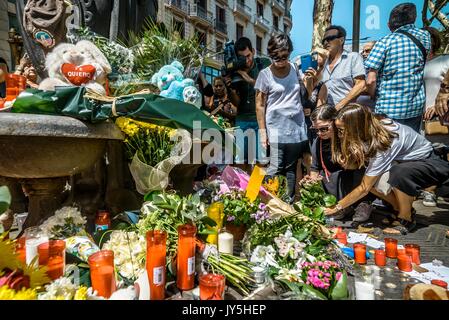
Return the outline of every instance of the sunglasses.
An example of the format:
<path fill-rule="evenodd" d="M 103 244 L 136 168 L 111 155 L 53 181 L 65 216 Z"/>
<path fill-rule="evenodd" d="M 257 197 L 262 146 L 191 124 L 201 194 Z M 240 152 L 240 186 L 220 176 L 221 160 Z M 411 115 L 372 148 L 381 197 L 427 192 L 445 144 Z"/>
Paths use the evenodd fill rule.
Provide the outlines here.
<path fill-rule="evenodd" d="M 283 61 L 284 61 L 288 60 L 290 55 L 286 55 L 282 56 L 274 55 L 276 56 L 270 56 L 271 59 L 276 62 Z"/>
<path fill-rule="evenodd" d="M 341 36 L 339 35 L 333 35 L 331 36 L 325 37 L 322 41 L 323 46 L 326 42 L 329 42 L 339 38 L 341 38 Z"/>
<path fill-rule="evenodd" d="M 338 135 L 343 135 L 345 131 L 345 129 L 343 128 L 337 128 L 337 131 Z"/>
<path fill-rule="evenodd" d="M 325 126 L 327 127 L 314 128 L 316 127 L 311 127 L 309 128 L 315 131 L 315 132 L 326 133 L 329 131 L 329 126 Z"/>

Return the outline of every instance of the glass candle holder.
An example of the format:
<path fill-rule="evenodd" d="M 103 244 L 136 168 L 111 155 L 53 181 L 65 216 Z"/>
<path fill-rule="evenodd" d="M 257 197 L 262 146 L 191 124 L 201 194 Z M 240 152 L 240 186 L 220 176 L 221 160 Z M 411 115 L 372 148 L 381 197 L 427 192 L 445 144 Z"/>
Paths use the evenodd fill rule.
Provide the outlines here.
<path fill-rule="evenodd" d="M 38 246 L 39 260 L 39 265 L 47 266 L 47 274 L 52 280 L 56 280 L 64 275 L 65 263 L 65 249 L 66 245 L 64 240 L 51 240 Z"/>
<path fill-rule="evenodd" d="M 200 275 L 199 279 L 200 295 L 200 300 L 224 300 L 225 276 L 220 274 L 207 273 L 207 274 Z"/>
<path fill-rule="evenodd" d="M 354 252 L 355 262 L 357 262 L 359 264 L 366 264 L 366 245 L 357 243 L 359 244 L 354 244 L 353 249 L 354 247 Z"/>
<path fill-rule="evenodd" d="M 114 255 L 113 251 L 109 250 L 101 250 L 89 256 L 88 261 L 90 268 L 90 274 L 91 278 L 92 288 L 98 292 L 98 295 L 107 298 L 109 298 L 116 289 L 116 286 L 114 270 Z"/>
<path fill-rule="evenodd" d="M 385 238 L 384 240 L 385 244 L 385 248 L 386 256 L 389 258 L 396 258 L 397 256 L 397 247 L 398 241 L 397 239 L 389 238 Z"/>
<path fill-rule="evenodd" d="M 177 287 L 181 290 L 190 290 L 194 287 L 195 265 L 195 245 L 196 227 L 189 224 L 185 224 L 178 227 L 178 241 L 177 264 Z"/>
<path fill-rule="evenodd" d="M 24 235 L 26 239 L 25 244 L 26 265 L 30 265 L 34 259 L 37 266 L 38 262 L 36 258 L 38 255 L 38 246 L 43 243 L 48 242 L 48 237 L 46 233 L 38 227 L 30 227 L 25 230 Z"/>
<path fill-rule="evenodd" d="M 375 300 L 375 288 L 373 283 L 371 282 L 360 280 L 356 280 L 355 283 L 355 288 L 356 300 Z"/>
<path fill-rule="evenodd" d="M 400 271 L 408 272 L 412 271 L 412 260 L 410 256 L 406 255 L 400 255 L 398 256 L 397 257 L 397 265 Z"/>
<path fill-rule="evenodd" d="M 217 233 L 211 234 L 207 236 L 206 241 L 208 243 L 218 245 L 218 234 L 223 225 L 224 211 L 224 204 L 221 202 L 214 202 L 208 207 L 207 212 L 208 217 L 217 223 L 214 227 L 209 227 L 207 228 L 213 231 Z"/>
<path fill-rule="evenodd" d="M 26 88 L 26 79 L 24 76 L 11 73 L 10 73 L 6 75 L 6 101 L 11 101 L 13 100 L 18 96 L 20 92 L 24 91 Z"/>
<path fill-rule="evenodd" d="M 22 263 L 26 263 L 26 237 L 24 236 L 22 236 L 15 241 L 16 247 L 16 253 L 18 254 L 18 258 Z"/>
<path fill-rule="evenodd" d="M 381 250 L 375 250 L 375 264 L 378 266 L 385 266 L 386 264 L 386 254 L 384 250 L 380 249 Z"/>
<path fill-rule="evenodd" d="M 414 263 L 418 265 L 420 264 L 420 246 L 415 244 L 407 244 L 405 245 L 406 255 L 407 255 L 411 256 L 412 260 L 412 263 Z"/>
<path fill-rule="evenodd" d="M 402 255 L 406 255 L 406 251 L 405 248 L 398 248 L 397 251 L 397 256 Z"/>
<path fill-rule="evenodd" d="M 166 248 L 167 232 L 160 230 L 151 230 L 146 233 L 147 247 L 146 266 L 150 287 L 150 300 L 163 300 L 165 297 L 165 286 L 166 272 L 165 268 L 166 262 Z"/>
<path fill-rule="evenodd" d="M 347 243 L 347 234 L 344 232 L 340 232 L 335 235 L 335 239 L 340 243 L 344 245 L 347 245 L 348 241 Z"/>
<path fill-rule="evenodd" d="M 448 287 L 448 286 L 447 282 L 443 281 L 444 280 L 435 279 L 433 280 L 431 280 L 431 284 L 439 286 L 445 289 L 449 288 Z"/>

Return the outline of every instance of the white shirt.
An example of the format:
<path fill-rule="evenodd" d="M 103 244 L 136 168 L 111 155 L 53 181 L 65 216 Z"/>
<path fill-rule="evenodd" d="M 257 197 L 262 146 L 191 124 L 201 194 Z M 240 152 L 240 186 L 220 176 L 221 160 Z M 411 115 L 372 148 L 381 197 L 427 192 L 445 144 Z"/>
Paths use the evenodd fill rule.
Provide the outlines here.
<path fill-rule="evenodd" d="M 449 55 L 441 55 L 427 62 L 424 71 L 424 77 L 426 92 L 426 109 L 435 106 L 435 100 L 440 89 L 440 85 L 443 80 L 445 75 L 449 69 Z"/>
<path fill-rule="evenodd" d="M 379 176 L 391 169 L 393 161 L 406 161 L 423 160 L 429 157 L 433 149 L 430 141 L 429 141 L 409 127 L 395 122 L 390 125 L 384 125 L 387 129 L 398 134 L 398 137 L 393 139 L 391 146 L 388 150 L 382 152 L 378 152 L 376 156 L 370 159 L 368 166 L 365 173 L 366 176 Z"/>

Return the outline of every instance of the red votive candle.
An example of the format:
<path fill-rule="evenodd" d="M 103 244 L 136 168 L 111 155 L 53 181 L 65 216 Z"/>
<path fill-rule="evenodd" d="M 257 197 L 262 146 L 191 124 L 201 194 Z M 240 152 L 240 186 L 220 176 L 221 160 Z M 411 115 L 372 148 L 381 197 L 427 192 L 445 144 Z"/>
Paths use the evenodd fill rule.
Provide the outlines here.
<path fill-rule="evenodd" d="M 362 244 L 354 244 L 353 249 L 354 247 L 354 252 L 355 262 L 357 262 L 359 264 L 366 264 L 366 245 Z"/>
<path fill-rule="evenodd" d="M 18 255 L 18 260 L 24 263 L 26 262 L 26 245 L 25 247 L 26 238 L 27 237 L 23 236 L 22 237 L 16 240 L 16 252 Z"/>
<path fill-rule="evenodd" d="M 185 224 L 178 227 L 178 240 L 177 263 L 177 287 L 181 290 L 190 290 L 194 288 L 195 270 L 195 239 L 197 230 L 195 226 L 189 224 Z"/>
<path fill-rule="evenodd" d="M 64 272 L 65 264 L 65 240 L 49 240 L 48 242 L 40 244 L 38 247 L 39 260 L 39 264 L 42 265 L 47 266 L 47 274 L 53 281 L 63 276 Z"/>
<path fill-rule="evenodd" d="M 418 265 L 420 264 L 420 246 L 415 244 L 407 244 L 405 245 L 406 255 L 407 255 L 411 256 L 412 260 L 412 263 L 414 263 Z"/>
<path fill-rule="evenodd" d="M 114 255 L 113 251 L 109 250 L 102 250 L 89 256 L 88 261 L 90 268 L 90 274 L 91 278 L 92 288 L 98 292 L 98 295 L 107 298 L 109 298 L 116 289 L 115 275 L 114 270 Z"/>
<path fill-rule="evenodd" d="M 386 264 L 386 254 L 384 250 L 375 250 L 375 264 L 378 266 L 385 266 Z"/>
<path fill-rule="evenodd" d="M 160 230 L 151 230 L 146 233 L 147 245 L 147 253 L 146 266 L 150 287 L 150 300 L 163 300 L 165 297 L 165 279 L 166 271 L 165 273 L 166 255 L 166 246 L 167 232 Z"/>
<path fill-rule="evenodd" d="M 347 234 L 344 232 L 340 232 L 335 235 L 335 239 L 340 243 L 344 245 L 348 244 L 347 243 Z"/>
<path fill-rule="evenodd" d="M 389 258 L 396 258 L 398 254 L 397 247 L 398 241 L 397 239 L 389 238 L 385 238 L 384 240 L 385 244 L 385 248 L 386 256 Z"/>
<path fill-rule="evenodd" d="M 220 274 L 212 274 L 204 274 L 199 277 L 200 300 L 224 300 L 225 276 Z"/>
<path fill-rule="evenodd" d="M 401 255 L 407 255 L 405 248 L 400 249 L 399 247 L 397 250 L 397 254 L 398 256 Z"/>
<path fill-rule="evenodd" d="M 412 271 L 412 260 L 410 256 L 406 255 L 398 255 L 397 258 L 397 265 L 400 270 L 405 272 L 409 272 Z"/>
<path fill-rule="evenodd" d="M 432 280 L 431 279 L 431 284 L 439 286 L 445 289 L 447 289 L 448 285 L 445 281 L 436 279 Z"/>

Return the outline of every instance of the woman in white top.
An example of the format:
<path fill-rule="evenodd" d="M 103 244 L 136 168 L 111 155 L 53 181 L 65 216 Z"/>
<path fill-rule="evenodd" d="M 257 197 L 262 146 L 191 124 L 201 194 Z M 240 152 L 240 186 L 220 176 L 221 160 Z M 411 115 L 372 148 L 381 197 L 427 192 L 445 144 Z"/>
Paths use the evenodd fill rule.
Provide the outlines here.
<path fill-rule="evenodd" d="M 288 35 L 282 34 L 271 37 L 268 43 L 268 52 L 273 62 L 270 66 L 262 70 L 259 74 L 255 85 L 256 93 L 256 113 L 263 147 L 270 145 L 270 165 L 267 171 L 268 175 L 284 175 L 287 179 L 289 196 L 292 202 L 295 194 L 296 176 L 296 166 L 303 153 L 308 150 L 308 140 L 304 114 L 301 99 L 301 92 L 299 76 L 293 64 L 289 62 L 290 55 L 293 50 L 293 45 Z"/>
<path fill-rule="evenodd" d="M 423 189 L 433 186 L 445 185 L 449 183 L 449 163 L 434 155 L 431 143 L 422 136 L 409 127 L 387 119 L 381 121 L 376 118 L 368 107 L 356 104 L 349 104 L 340 111 L 335 121 L 336 130 L 332 142 L 332 153 L 333 161 L 348 169 L 360 168 L 368 163 L 364 176 L 360 185 L 345 197 L 332 209 L 326 209 L 326 215 L 335 215 L 341 210 L 353 204 L 365 196 L 370 192 L 388 202 L 393 206 L 397 219 L 393 224 L 394 228 L 390 229 L 389 233 L 395 232 L 405 234 L 415 228 L 416 224 L 412 206 L 413 202 Z"/>

